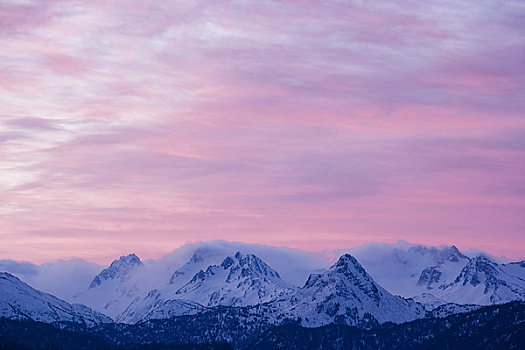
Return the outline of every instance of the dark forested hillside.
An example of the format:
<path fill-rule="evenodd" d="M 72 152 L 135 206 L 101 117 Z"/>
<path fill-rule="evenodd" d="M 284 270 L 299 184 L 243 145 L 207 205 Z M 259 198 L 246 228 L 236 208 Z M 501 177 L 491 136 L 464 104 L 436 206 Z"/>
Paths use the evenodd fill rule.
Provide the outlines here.
<path fill-rule="evenodd" d="M 398 325 L 390 323 L 363 328 L 334 324 L 317 328 L 300 327 L 297 322 L 287 322 L 274 328 L 262 317 L 258 317 L 242 308 L 219 308 L 214 311 L 197 315 L 176 317 L 168 320 L 151 321 L 136 325 L 108 324 L 90 328 L 76 324 L 59 324 L 51 325 L 37 322 L 0 319 L 0 349 L 99 349 L 103 350 L 124 349 L 248 349 L 252 350 L 261 349 L 427 349 L 525 349 L 525 303 L 514 302 L 506 304 L 484 307 L 468 313 L 452 315 L 445 318 L 426 318 Z"/>
<path fill-rule="evenodd" d="M 63 327 L 64 325 L 52 325 L 40 322 L 11 320 L 0 317 L 0 350 L 111 350 L 220 350 L 229 350 L 233 348 L 227 343 L 196 343 L 192 344 L 184 343 L 164 343 L 153 341 L 145 343 L 132 343 L 120 344 L 118 340 L 119 334 L 115 333 L 113 337 L 107 333 L 93 334 L 87 329 L 80 327 L 73 331 L 58 328 L 54 326 Z M 124 327 L 122 335 L 126 332 L 124 329 L 132 331 L 136 329 Z"/>
<path fill-rule="evenodd" d="M 453 315 L 444 319 L 434 318 L 426 318 L 399 325 L 387 324 L 367 330 L 341 325 L 331 325 L 311 329 L 291 325 L 275 327 L 264 333 L 250 348 L 255 349 L 360 349 L 507 349 L 525 349 L 525 304 L 514 302 L 498 306 L 489 306 L 470 313 Z"/>

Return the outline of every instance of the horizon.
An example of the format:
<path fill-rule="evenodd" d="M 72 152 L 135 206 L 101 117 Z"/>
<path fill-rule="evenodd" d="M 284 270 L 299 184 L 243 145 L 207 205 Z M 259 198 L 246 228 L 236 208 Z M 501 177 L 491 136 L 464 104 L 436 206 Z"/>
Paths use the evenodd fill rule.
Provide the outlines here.
<path fill-rule="evenodd" d="M 167 260 L 176 254 L 187 250 L 191 251 L 215 245 L 222 248 L 227 247 L 244 253 L 254 247 L 264 249 L 268 248 L 297 253 L 305 253 L 315 257 L 323 259 L 328 265 L 336 262 L 343 254 L 349 254 L 353 256 L 353 252 L 368 247 L 382 247 L 387 246 L 397 249 L 405 250 L 411 247 L 419 247 L 443 249 L 444 248 L 456 247 L 461 253 L 471 258 L 480 255 L 484 255 L 499 263 L 505 263 L 525 261 L 525 256 L 515 258 L 499 255 L 501 256 L 494 255 L 489 252 L 473 247 L 463 248 L 453 244 L 428 245 L 406 241 L 400 239 L 393 242 L 388 242 L 370 241 L 359 245 L 331 250 L 327 250 L 309 251 L 287 246 L 279 246 L 265 245 L 254 243 L 247 243 L 239 241 L 216 240 L 187 242 L 158 256 L 148 256 L 140 254 L 137 250 L 132 250 L 105 257 L 101 260 L 92 260 L 77 256 L 68 256 L 52 260 L 35 261 L 25 260 L 19 260 L 0 257 L 0 262 L 5 261 L 12 261 L 16 263 L 29 263 L 38 266 L 49 264 L 55 264 L 73 262 L 77 260 L 87 263 L 105 267 L 109 266 L 112 262 L 124 257 L 134 254 L 143 262 L 156 262 Z"/>
<path fill-rule="evenodd" d="M 136 251 L 138 256 L 157 259 L 188 242 L 222 240 L 285 247 L 326 254 L 371 242 L 408 241 L 430 246 L 455 245 L 461 250 L 479 249 L 493 256 L 519 260 L 525 259 L 525 88 L 525 3 L 515 2 L 408 1 L 403 3 L 246 1 L 241 3 L 120 0 L 107 2 L 8 0 L 0 4 L 0 258 L 44 263 L 73 256 L 102 263 L 124 251 Z"/>

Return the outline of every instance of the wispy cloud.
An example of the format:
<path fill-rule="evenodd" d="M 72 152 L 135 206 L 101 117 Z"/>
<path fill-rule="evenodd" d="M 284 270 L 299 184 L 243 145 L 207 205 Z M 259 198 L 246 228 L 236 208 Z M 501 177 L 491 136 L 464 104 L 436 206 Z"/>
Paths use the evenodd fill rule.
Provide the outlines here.
<path fill-rule="evenodd" d="M 525 6 L 518 2 L 481 1 L 382 2 L 174 1 L 55 1 L 5 1 L 0 4 L 0 228 L 0 257 L 39 261 L 72 255 L 101 260 L 120 254 L 123 248 L 144 247 L 141 256 L 157 256 L 185 242 L 218 238 L 298 247 L 311 250 L 332 249 L 373 240 L 394 241 L 399 238 L 431 244 L 452 243 L 519 258 L 515 245 L 524 244 L 525 154 L 523 139 L 525 100 Z"/>

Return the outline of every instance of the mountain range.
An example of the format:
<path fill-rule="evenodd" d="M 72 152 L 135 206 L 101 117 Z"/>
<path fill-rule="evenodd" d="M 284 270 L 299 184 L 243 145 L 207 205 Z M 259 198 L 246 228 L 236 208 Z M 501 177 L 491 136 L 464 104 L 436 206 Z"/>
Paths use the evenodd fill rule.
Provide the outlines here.
<path fill-rule="evenodd" d="M 211 318 L 220 323 L 232 322 L 245 333 L 254 332 L 259 334 L 270 328 L 290 324 L 309 328 L 326 326 L 331 324 L 353 326 L 366 329 L 388 323 L 400 324 L 423 319 L 439 319 L 458 314 L 475 312 L 485 305 L 497 305 L 515 301 L 525 301 L 525 262 L 503 263 L 483 253 L 468 256 L 454 247 L 430 247 L 402 244 L 369 244 L 341 255 L 330 267 L 320 268 L 319 260 L 301 265 L 310 255 L 285 250 L 221 243 L 218 248 L 215 244 L 196 245 L 185 263 L 171 259 L 160 261 L 142 261 L 136 254 L 122 256 L 103 268 L 86 283 L 83 289 L 62 294 L 70 297 L 63 300 L 43 291 L 36 290 L 24 281 L 24 270 L 16 262 L 0 263 L 1 270 L 12 270 L 0 273 L 0 317 L 16 320 L 36 321 L 54 324 L 75 324 L 79 327 L 97 328 L 105 324 L 146 324 L 160 320 L 189 318 L 193 320 Z M 254 251 L 260 252 L 281 267 L 286 266 L 286 279 Z"/>
<path fill-rule="evenodd" d="M 499 304 L 515 300 L 525 300 L 525 261 L 502 263 L 484 253 L 479 253 L 469 256 L 459 251 L 455 246 L 447 247 L 428 247 L 417 245 L 410 245 L 401 242 L 397 245 L 379 244 L 368 244 L 351 251 L 375 279 L 380 284 L 392 293 L 405 297 L 414 299 L 430 307 L 434 307 L 448 303 L 486 305 Z"/>

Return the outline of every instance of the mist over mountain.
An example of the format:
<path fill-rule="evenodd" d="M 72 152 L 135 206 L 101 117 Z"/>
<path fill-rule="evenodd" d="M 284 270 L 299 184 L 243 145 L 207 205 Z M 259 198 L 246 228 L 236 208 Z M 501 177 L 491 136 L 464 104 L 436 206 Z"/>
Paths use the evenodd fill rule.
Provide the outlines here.
<path fill-rule="evenodd" d="M 106 312 L 115 318 L 138 297 L 143 297 L 155 289 L 168 293 L 174 292 L 201 270 L 205 271 L 209 266 L 220 265 L 227 256 L 234 256 L 237 251 L 255 255 L 277 271 L 284 282 L 296 287 L 302 287 L 312 273 L 322 272 L 331 265 L 325 257 L 294 249 L 223 241 L 211 241 L 188 244 L 157 260 L 147 259 L 143 261 L 135 255 L 138 265 L 128 272 L 125 262 L 122 267 L 127 273 L 107 267 L 100 266 L 81 259 L 73 259 L 40 265 L 9 260 L 0 260 L 0 270 L 11 273 L 32 286 L 71 302 L 87 302 L 101 312 Z M 522 284 L 525 274 L 520 262 L 502 264 L 500 259 L 493 258 L 483 252 L 465 254 L 453 246 L 428 247 L 400 241 L 396 244 L 372 243 L 349 249 L 366 270 L 380 285 L 393 294 L 430 303 L 435 306 L 448 302 L 489 304 L 498 299 L 502 302 L 512 300 L 514 293 L 522 294 Z M 460 286 L 461 282 L 454 283 L 463 269 L 472 265 L 471 272 L 483 281 L 494 279 L 507 282 L 498 284 L 498 292 L 487 294 L 497 285 L 487 282 L 488 290 L 476 287 L 477 299 L 463 299 L 462 294 L 469 287 L 476 288 L 472 283 Z M 482 271 L 476 267 L 475 261 L 481 261 L 482 257 L 495 264 L 493 269 Z"/>
<path fill-rule="evenodd" d="M 179 333 L 177 342 L 220 344 L 225 343 L 241 348 L 256 341 L 267 346 L 276 340 L 263 334 L 281 334 L 283 329 L 311 334 L 318 332 L 328 339 L 334 336 L 332 325 L 357 327 L 358 337 L 368 337 L 360 329 L 376 329 L 380 333 L 386 323 L 418 322 L 423 332 L 444 328 L 440 320 L 459 315 L 474 315 L 484 322 L 493 322 L 477 312 L 485 305 L 499 305 L 511 302 L 525 302 L 525 262 L 500 263 L 485 254 L 467 256 L 454 246 L 429 247 L 404 243 L 390 244 L 374 243 L 352 249 L 357 258 L 347 252 L 329 266 L 323 257 L 291 249 L 219 241 L 189 244 L 159 260 L 142 260 L 134 253 L 123 255 L 104 267 L 94 265 L 79 259 L 40 265 L 25 262 L 1 261 L 0 268 L 14 273 L 0 272 L 0 316 L 12 320 L 38 321 L 76 332 L 81 342 L 83 333 L 89 341 L 110 346 L 124 329 L 128 334 L 122 341 L 133 345 L 160 341 L 163 345 L 173 342 L 172 334 Z M 34 288 L 12 274 L 16 274 L 45 286 L 49 286 L 70 298 L 63 300 Z M 40 330 L 53 338 L 66 336 L 48 328 Z M 418 344 L 424 336 L 416 332 L 407 341 Z M 292 327 L 329 327 L 321 331 L 298 330 Z M 503 328 L 492 336 L 499 340 L 508 329 Z M 18 332 L 19 324 L 6 322 L 6 326 Z M 522 308 L 505 308 L 511 317 Z M 472 322 L 469 316 L 456 318 L 457 322 Z M 6 341 L 17 343 L 17 339 L 6 337 Z M 68 278 L 73 278 L 75 282 L 68 286 Z M 286 271 L 284 276 L 279 269 Z"/>
<path fill-rule="evenodd" d="M 91 263 L 79 258 L 74 258 L 67 260 L 62 260 L 38 265 L 28 262 L 22 262 L 11 260 L 0 260 L 0 271 L 9 272 L 35 288 L 52 294 L 66 300 L 71 300 L 75 294 L 85 289 L 96 275 L 104 268 L 97 264 Z"/>
<path fill-rule="evenodd" d="M 256 255 L 278 270 L 283 279 L 294 285 L 302 285 L 312 271 L 317 271 L 328 267 L 330 263 L 324 256 L 284 247 L 278 247 L 223 241 L 207 241 L 187 244 L 177 249 L 158 260 L 148 259 L 142 261 L 144 266 L 141 270 L 144 277 L 135 277 L 142 280 L 138 288 L 152 289 L 172 277 L 175 270 L 181 267 L 197 252 L 210 264 L 220 264 L 227 255 L 233 255 L 238 251 Z M 106 267 L 77 258 L 60 261 L 38 265 L 28 262 L 21 262 L 10 260 L 0 260 L 0 271 L 5 271 L 11 273 L 36 288 L 60 297 L 71 302 L 78 301 L 75 296 L 86 291 L 86 286 L 90 285 L 94 278 Z"/>
<path fill-rule="evenodd" d="M 388 290 L 395 294 L 410 298 L 414 297 L 418 301 L 436 306 L 447 303 L 487 305 L 508 302 L 514 300 L 525 300 L 525 264 L 521 262 L 511 263 L 502 258 L 495 258 L 484 252 L 477 250 L 471 250 L 466 254 L 460 251 L 454 246 L 429 247 L 401 241 L 395 244 L 377 243 L 369 243 L 350 250 L 376 280 Z"/>

